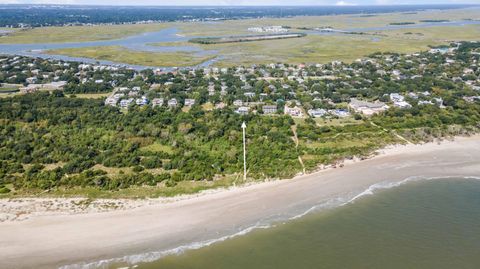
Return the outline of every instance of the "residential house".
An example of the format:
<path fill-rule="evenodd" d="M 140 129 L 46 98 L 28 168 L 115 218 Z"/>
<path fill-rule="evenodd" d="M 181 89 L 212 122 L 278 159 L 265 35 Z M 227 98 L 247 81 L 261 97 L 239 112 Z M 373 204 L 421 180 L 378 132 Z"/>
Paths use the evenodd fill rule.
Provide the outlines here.
<path fill-rule="evenodd" d="M 344 118 L 350 116 L 350 114 L 347 110 L 343 109 L 335 109 L 330 111 L 331 114 L 340 118 Z"/>
<path fill-rule="evenodd" d="M 243 105 L 243 101 L 238 99 L 236 100 L 234 100 L 233 105 L 239 107 Z"/>
<path fill-rule="evenodd" d="M 164 102 L 164 99 L 162 98 L 154 98 L 152 101 L 152 106 L 154 107 L 158 106 L 162 106 Z"/>
<path fill-rule="evenodd" d="M 293 117 L 302 117 L 303 115 L 302 110 L 298 107 L 296 106 L 292 107 L 292 108 L 286 105 L 285 104 L 284 113 Z"/>
<path fill-rule="evenodd" d="M 264 114 L 276 114 L 277 112 L 277 106 L 275 105 L 264 105 L 262 108 Z"/>
<path fill-rule="evenodd" d="M 135 102 L 136 102 L 137 105 L 142 106 L 148 104 L 148 99 L 144 96 L 140 97 L 142 98 L 137 98 Z"/>
<path fill-rule="evenodd" d="M 349 104 L 349 107 L 355 111 L 355 112 L 364 114 L 365 115 L 372 115 L 386 110 L 388 107 L 385 103 L 381 102 L 370 102 L 358 100 L 354 98 L 352 98 Z"/>
<path fill-rule="evenodd" d="M 106 98 L 105 103 L 105 105 L 116 106 L 119 100 L 120 99 L 113 96 L 110 97 Z"/>
<path fill-rule="evenodd" d="M 26 78 L 26 82 L 29 84 L 34 84 L 38 81 L 37 77 L 28 77 L 30 78 Z"/>
<path fill-rule="evenodd" d="M 307 111 L 310 116 L 316 118 L 324 116 L 328 113 L 327 112 L 325 109 L 310 109 Z"/>
<path fill-rule="evenodd" d="M 247 98 L 251 98 L 255 97 L 255 93 L 253 92 L 245 92 L 244 94 Z"/>
<path fill-rule="evenodd" d="M 250 107 L 243 106 L 239 107 L 236 111 L 236 113 L 243 115 L 245 115 L 249 113 L 249 108 Z"/>
<path fill-rule="evenodd" d="M 185 106 L 191 107 L 192 106 L 195 104 L 195 99 L 185 99 Z"/>
<path fill-rule="evenodd" d="M 178 103 L 176 99 L 174 98 L 173 98 L 169 100 L 168 101 L 167 103 L 168 107 L 173 108 L 177 107 Z"/>
<path fill-rule="evenodd" d="M 130 99 L 125 99 L 120 101 L 120 107 L 125 108 L 129 107 L 132 103 L 133 104 L 134 99 L 132 98 L 128 98 Z"/>
<path fill-rule="evenodd" d="M 216 104 L 215 105 L 215 109 L 221 109 L 225 108 L 226 104 L 225 106 L 225 103 L 221 102 Z"/>

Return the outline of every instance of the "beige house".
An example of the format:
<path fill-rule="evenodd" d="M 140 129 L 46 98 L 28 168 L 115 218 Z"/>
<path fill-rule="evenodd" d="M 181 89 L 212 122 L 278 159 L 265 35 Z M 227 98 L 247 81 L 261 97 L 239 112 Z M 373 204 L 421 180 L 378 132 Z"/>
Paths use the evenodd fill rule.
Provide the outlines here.
<path fill-rule="evenodd" d="M 353 98 L 352 98 L 349 104 L 349 107 L 356 112 L 359 113 L 366 115 L 371 115 L 387 110 L 389 107 L 385 103 L 377 101 L 378 102 L 371 102 L 363 101 Z"/>

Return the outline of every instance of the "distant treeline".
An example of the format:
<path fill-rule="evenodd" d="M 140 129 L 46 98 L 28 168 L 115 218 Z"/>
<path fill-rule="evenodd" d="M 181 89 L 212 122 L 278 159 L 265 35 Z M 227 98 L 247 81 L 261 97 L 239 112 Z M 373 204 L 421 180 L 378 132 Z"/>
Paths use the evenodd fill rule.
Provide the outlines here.
<path fill-rule="evenodd" d="M 390 23 L 390 25 L 412 25 L 416 23 L 414 22 L 392 22 L 394 23 Z"/>
<path fill-rule="evenodd" d="M 194 38 L 189 40 L 189 42 L 201 44 L 216 44 L 229 43 L 242 42 L 261 41 L 279 39 L 293 38 L 297 38 L 306 36 L 306 33 L 282 33 L 278 34 L 254 35 L 231 36 L 229 37 L 216 37 Z"/>
<path fill-rule="evenodd" d="M 420 22 L 429 23 L 436 23 L 445 22 L 449 22 L 449 20 L 441 19 L 436 20 L 434 19 L 428 19 L 426 20 L 420 20 Z"/>
<path fill-rule="evenodd" d="M 469 7 L 473 5 L 418 5 L 386 6 L 340 6 L 276 7 L 179 7 L 170 7 L 106 6 L 40 5 L 2 5 L 0 11 L 0 27 L 31 27 L 85 24 L 119 24 L 150 21 L 180 21 L 203 20 L 223 20 L 268 17 L 313 16 L 339 14 L 366 14 L 363 16 L 375 16 L 371 13 L 402 12 L 417 11 L 429 9 L 449 9 Z"/>

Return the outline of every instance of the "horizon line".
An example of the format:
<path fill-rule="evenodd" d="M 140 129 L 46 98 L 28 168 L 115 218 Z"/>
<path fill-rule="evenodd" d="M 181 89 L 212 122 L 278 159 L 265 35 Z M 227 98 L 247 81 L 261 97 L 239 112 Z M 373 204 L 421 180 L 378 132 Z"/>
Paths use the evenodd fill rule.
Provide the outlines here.
<path fill-rule="evenodd" d="M 148 7 L 224 7 L 290 7 L 346 7 L 344 8 L 353 7 L 383 7 L 406 6 L 470 6 L 480 6 L 480 3 L 443 3 L 435 4 L 431 3 L 415 4 L 411 3 L 407 4 L 348 4 L 344 5 L 334 4 L 328 4 L 314 5 L 310 4 L 304 5 L 153 5 L 149 4 L 127 5 L 101 4 L 81 4 L 69 3 L 65 4 L 47 3 L 0 3 L 0 6 L 88 6 L 119 7 L 141 6 Z"/>

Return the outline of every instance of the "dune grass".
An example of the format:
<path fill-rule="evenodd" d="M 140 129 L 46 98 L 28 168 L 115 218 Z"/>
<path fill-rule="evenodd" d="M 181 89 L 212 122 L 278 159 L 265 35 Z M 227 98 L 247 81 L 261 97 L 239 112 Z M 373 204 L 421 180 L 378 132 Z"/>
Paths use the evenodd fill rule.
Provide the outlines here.
<path fill-rule="evenodd" d="M 31 196 L 40 197 L 62 197 L 66 198 L 71 197 L 81 197 L 93 199 L 98 199 L 103 198 L 105 199 L 116 198 L 140 199 L 145 198 L 170 197 L 181 195 L 195 194 L 206 190 L 231 187 L 234 183 L 238 185 L 245 183 L 242 178 L 236 175 L 229 175 L 212 181 L 184 181 L 178 182 L 174 187 L 168 187 L 161 184 L 158 186 L 138 186 L 112 191 L 107 191 L 96 188 L 89 187 L 65 189 L 54 189 L 47 192 L 43 192 L 32 190 L 27 190 L 20 192 L 16 192 L 15 195 L 11 193 L 4 194 L 0 194 L 0 198 L 27 197 Z"/>

